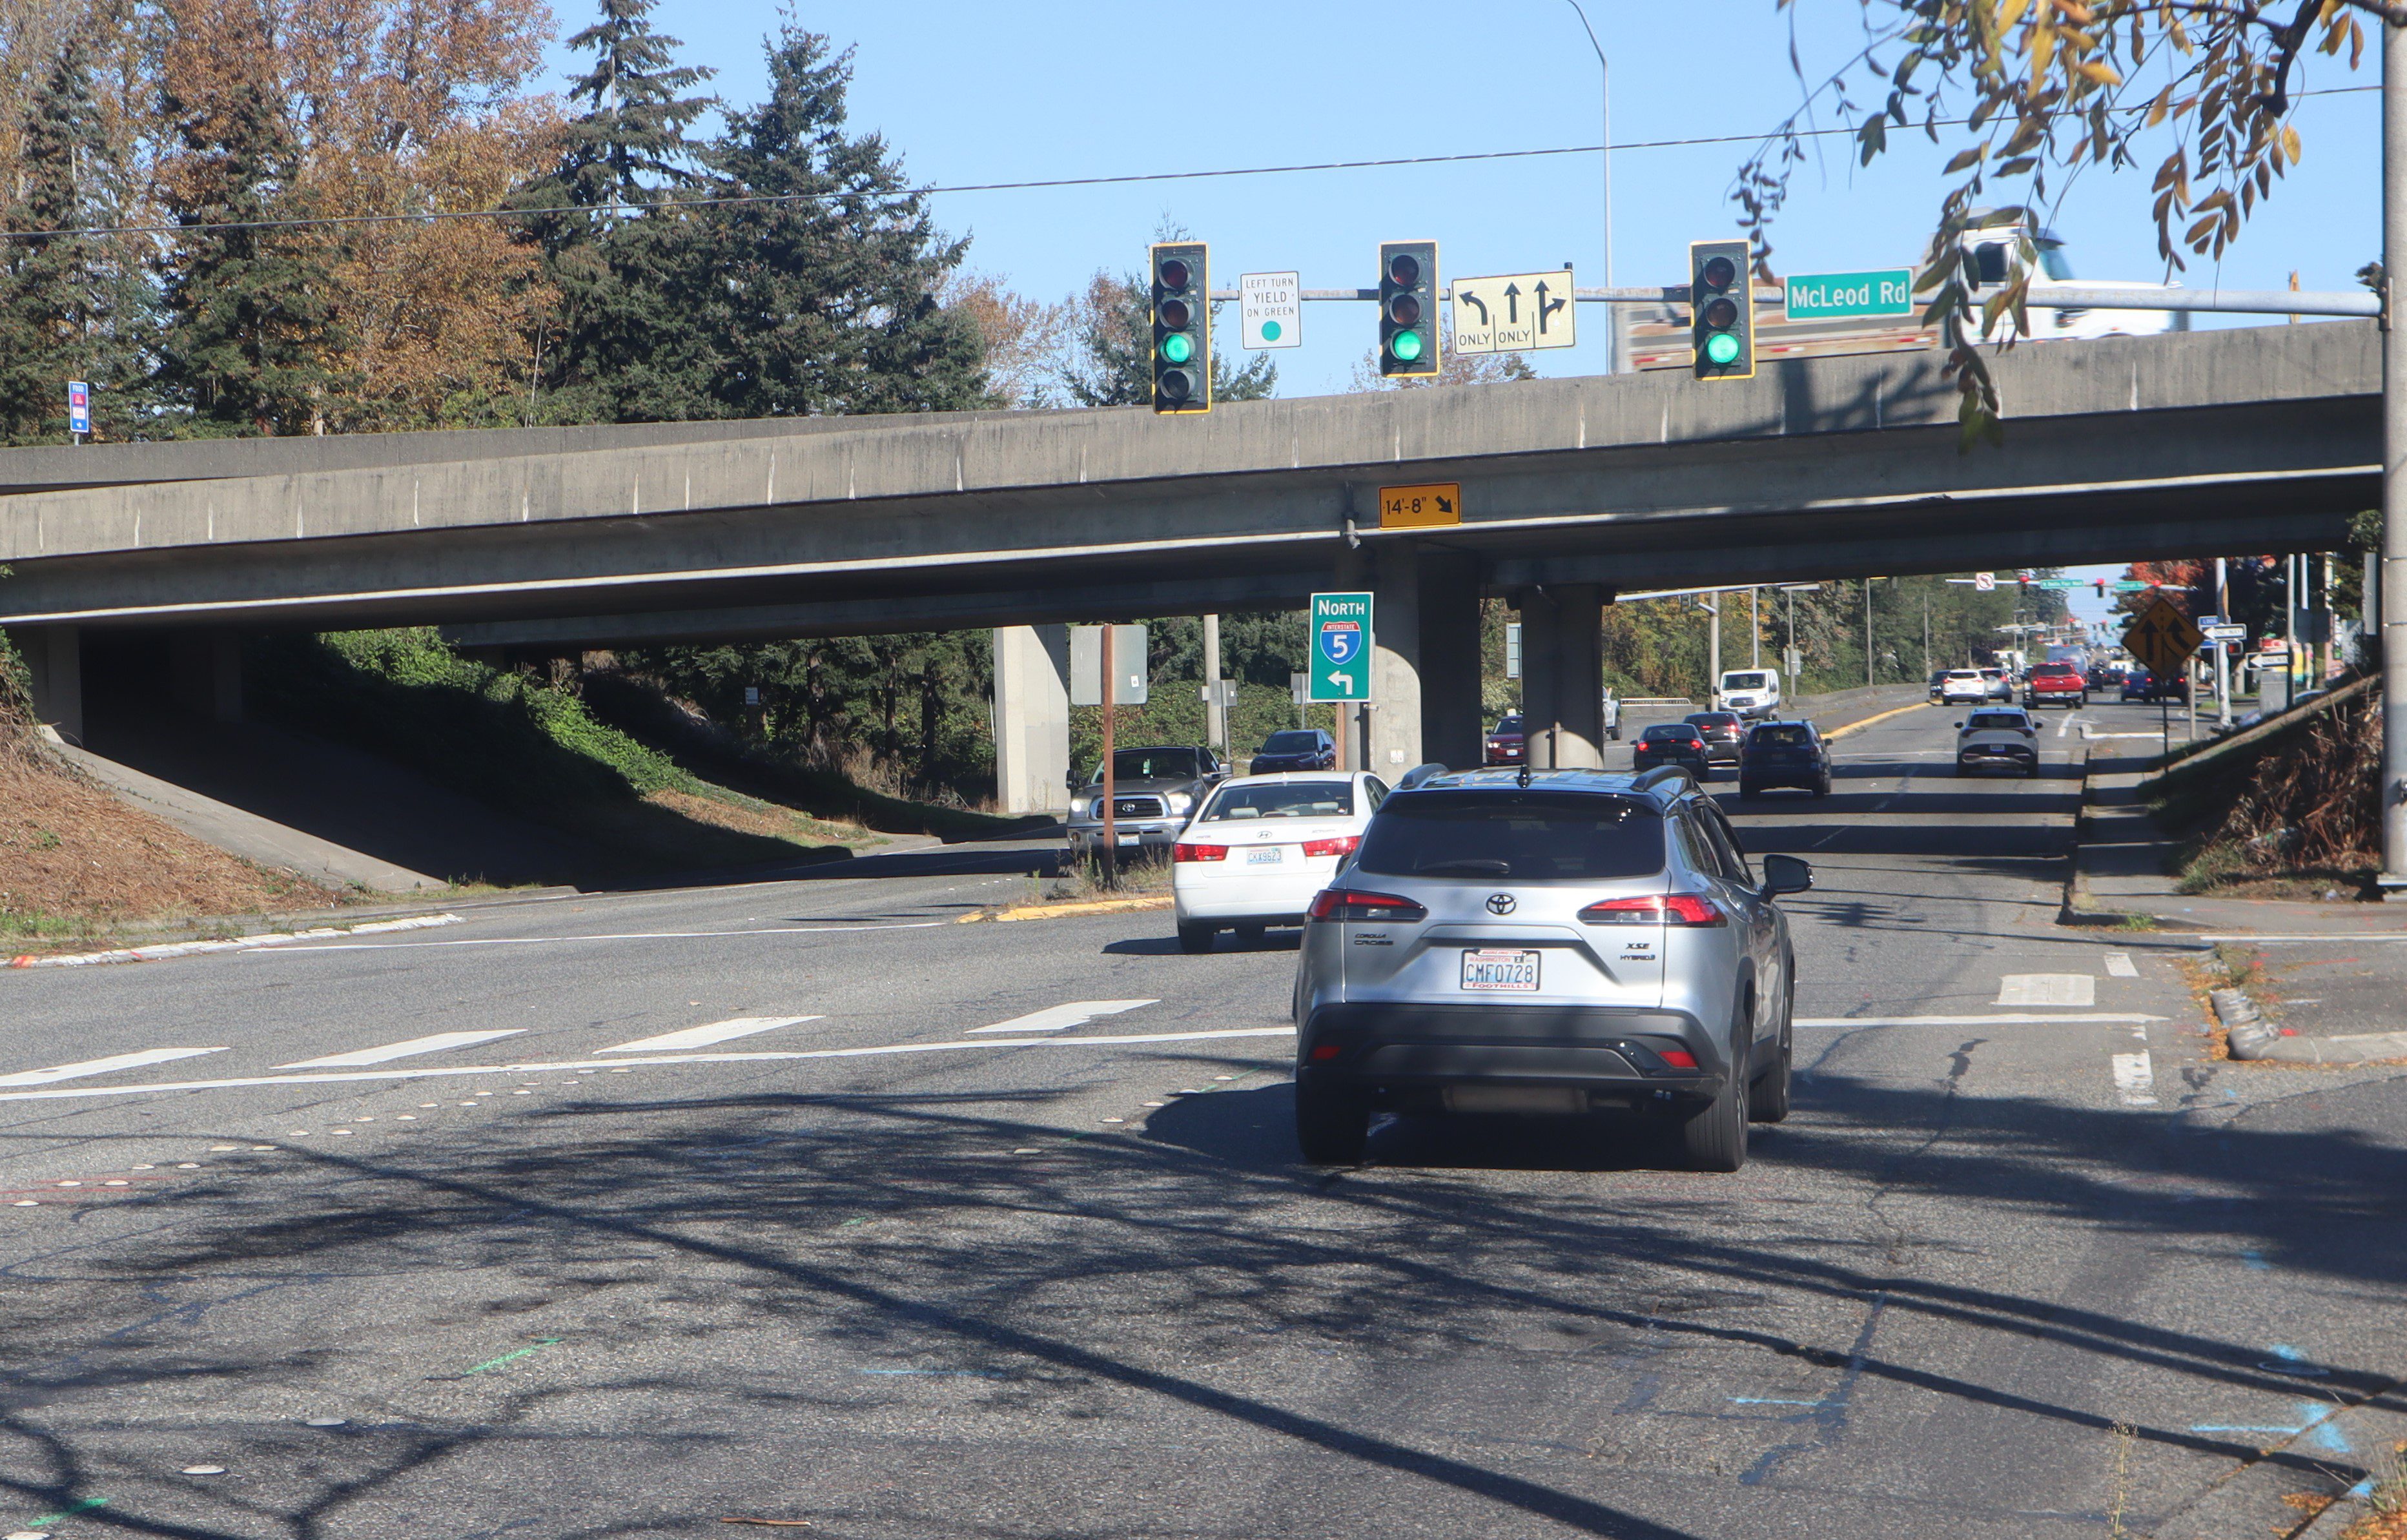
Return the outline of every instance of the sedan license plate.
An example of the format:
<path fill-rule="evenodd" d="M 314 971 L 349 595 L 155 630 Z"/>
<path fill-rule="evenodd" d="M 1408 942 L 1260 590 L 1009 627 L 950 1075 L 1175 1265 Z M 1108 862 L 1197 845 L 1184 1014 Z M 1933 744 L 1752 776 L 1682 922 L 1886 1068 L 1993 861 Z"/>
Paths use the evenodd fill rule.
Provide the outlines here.
<path fill-rule="evenodd" d="M 1274 865 L 1283 863 L 1283 852 L 1280 847 L 1272 846 L 1248 849 L 1246 859 L 1247 865 Z"/>
<path fill-rule="evenodd" d="M 1499 992 L 1536 992 L 1540 986 L 1540 952 L 1533 949 L 1466 949 L 1461 955 L 1461 988 L 1466 991 Z"/>

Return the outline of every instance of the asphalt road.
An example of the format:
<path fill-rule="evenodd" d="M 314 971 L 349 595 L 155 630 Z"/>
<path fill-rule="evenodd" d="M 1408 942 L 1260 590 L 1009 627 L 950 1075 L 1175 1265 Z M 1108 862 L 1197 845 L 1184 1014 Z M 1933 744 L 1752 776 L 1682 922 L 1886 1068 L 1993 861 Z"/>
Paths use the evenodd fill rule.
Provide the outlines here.
<path fill-rule="evenodd" d="M 2324 1413 L 2394 1385 L 2407 1362 L 2407 1104 L 2396 1071 L 2268 1071 L 2210 1060 L 2177 940 L 2058 927 L 2083 727 L 2049 714 L 2046 775 L 2031 782 L 1953 777 L 1945 715 L 1930 708 L 1842 739 L 1837 793 L 1728 802 L 1753 849 L 1806 855 L 1821 881 L 1797 899 L 1799 1108 L 1732 1177 L 1664 1170 L 1655 1146 L 1590 1125 L 1389 1121 L 1359 1169 L 1301 1167 L 1289 1136 L 1290 936 L 1182 957 L 1162 913 L 962 925 L 1045 852 L 974 847 L 833 868 L 793 882 L 482 905 L 425 930 L 137 965 L 0 973 L 0 1533 L 291 1537 L 728 1535 L 727 1518 L 803 1521 L 823 1537 L 2224 1535 L 2233 1493 L 2329 1490 L 2363 1462 Z M 2083 714 L 2092 731 L 2140 731 L 2154 711 L 2101 706 Z"/>

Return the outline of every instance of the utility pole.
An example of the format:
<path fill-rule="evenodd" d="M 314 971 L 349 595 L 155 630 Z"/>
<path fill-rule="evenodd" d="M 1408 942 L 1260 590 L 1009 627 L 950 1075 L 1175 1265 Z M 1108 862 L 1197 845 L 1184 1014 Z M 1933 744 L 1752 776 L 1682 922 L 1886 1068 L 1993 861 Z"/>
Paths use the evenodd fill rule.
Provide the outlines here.
<path fill-rule="evenodd" d="M 1869 577 L 1863 580 L 1864 606 L 1866 685 L 1868 689 L 1874 684 L 1873 668 L 1873 610 L 1872 599 L 1873 579 Z"/>
<path fill-rule="evenodd" d="M 1219 615 L 1208 612 L 1202 619 L 1205 706 L 1205 735 L 1206 745 L 1224 756 L 1228 750 L 1228 724 L 1221 689 L 1221 651 L 1219 631 Z"/>
<path fill-rule="evenodd" d="M 1750 667 L 1760 669 L 1760 647 L 1761 628 L 1759 604 L 1759 587 L 1751 587 L 1749 591 L 1750 600 Z"/>
<path fill-rule="evenodd" d="M 1710 616 L 1708 671 L 1706 707 L 1712 709 L 1718 691 L 1722 669 L 1721 656 L 1722 647 L 1719 593 L 1705 594 L 1702 599 Z"/>
<path fill-rule="evenodd" d="M 2228 731 L 2231 724 L 2229 657 L 2228 644 L 2217 640 L 2215 644 L 2215 680 L 2218 729 Z M 2218 619 L 2225 623 L 2229 623 L 2227 560 L 2219 556 L 2215 561 L 2215 606 Z"/>
<path fill-rule="evenodd" d="M 1923 595 L 1923 628 L 1922 661 L 1923 672 L 1926 677 L 1932 672 L 1931 666 L 1930 593 L 1926 586 Z"/>
<path fill-rule="evenodd" d="M 2380 583 L 2384 688 L 2383 761 L 2379 781 L 2383 865 L 2377 882 L 2386 899 L 2407 897 L 2407 342 L 2397 327 L 2400 275 L 2407 270 L 2407 28 L 2383 25 L 2383 196 L 2385 287 L 2383 375 L 2383 567 Z"/>
<path fill-rule="evenodd" d="M 1579 0 L 1567 0 L 1578 16 L 1600 63 L 1602 135 L 1601 149 L 1602 207 L 1602 245 L 1604 285 L 1609 289 L 1614 286 L 1613 238 L 1613 210 L 1611 164 L 1612 137 L 1610 111 L 1610 64 Z M 1607 306 L 1608 346 L 1608 374 L 1622 373 L 1620 340 L 1622 330 L 1618 317 L 1619 306 Z"/>
<path fill-rule="evenodd" d="M 1101 864 L 1102 879 L 1105 889 L 1117 889 L 1116 795 L 1115 746 L 1116 692 L 1113 623 L 1107 620 L 1101 628 L 1100 653 L 1102 726 L 1101 733 L 1102 777 L 1100 781 L 1102 842 L 1104 849 Z"/>

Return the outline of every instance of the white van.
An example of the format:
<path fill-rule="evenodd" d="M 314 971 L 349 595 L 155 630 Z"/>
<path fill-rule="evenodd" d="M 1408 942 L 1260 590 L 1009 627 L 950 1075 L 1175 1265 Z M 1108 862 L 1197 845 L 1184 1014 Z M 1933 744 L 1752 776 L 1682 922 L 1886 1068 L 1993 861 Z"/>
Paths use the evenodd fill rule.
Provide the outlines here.
<path fill-rule="evenodd" d="M 1753 668 L 1724 672 L 1714 694 L 1713 706 L 1716 709 L 1732 712 L 1748 720 L 1777 719 L 1781 698 L 1779 675 L 1774 669 Z"/>

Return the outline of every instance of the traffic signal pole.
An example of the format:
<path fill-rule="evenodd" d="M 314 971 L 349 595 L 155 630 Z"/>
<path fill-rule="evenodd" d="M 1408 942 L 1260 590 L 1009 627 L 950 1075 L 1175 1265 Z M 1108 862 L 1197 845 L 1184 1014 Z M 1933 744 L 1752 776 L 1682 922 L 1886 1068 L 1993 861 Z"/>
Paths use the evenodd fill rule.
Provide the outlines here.
<path fill-rule="evenodd" d="M 2383 372 L 2384 388 L 2383 563 L 2379 589 L 2384 688 L 2383 763 L 2380 781 L 2383 865 L 2378 883 L 2386 898 L 2407 897 L 2407 341 L 2397 325 L 2401 273 L 2407 271 L 2407 28 L 2383 26 L 2383 137 L 2385 307 Z"/>

